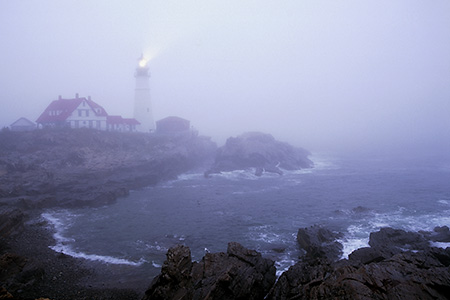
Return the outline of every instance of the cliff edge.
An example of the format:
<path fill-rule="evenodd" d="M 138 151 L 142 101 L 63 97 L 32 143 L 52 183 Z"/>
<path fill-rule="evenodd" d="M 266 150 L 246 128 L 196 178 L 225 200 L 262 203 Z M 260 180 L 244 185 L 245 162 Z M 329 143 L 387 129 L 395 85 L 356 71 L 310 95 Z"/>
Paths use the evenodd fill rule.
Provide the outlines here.
<path fill-rule="evenodd" d="M 126 195 L 129 190 L 143 187 L 154 184 L 162 180 L 174 178 L 179 174 L 187 171 L 201 164 L 214 155 L 217 146 L 208 138 L 193 134 L 178 136 L 161 136 L 137 133 L 106 132 L 86 129 L 66 129 L 62 130 L 38 130 L 31 132 L 14 132 L 4 131 L 0 132 L 0 201 L 4 204 L 14 204 L 24 208 L 63 207 L 73 207 L 87 205 L 102 205 L 112 202 L 118 197 Z"/>

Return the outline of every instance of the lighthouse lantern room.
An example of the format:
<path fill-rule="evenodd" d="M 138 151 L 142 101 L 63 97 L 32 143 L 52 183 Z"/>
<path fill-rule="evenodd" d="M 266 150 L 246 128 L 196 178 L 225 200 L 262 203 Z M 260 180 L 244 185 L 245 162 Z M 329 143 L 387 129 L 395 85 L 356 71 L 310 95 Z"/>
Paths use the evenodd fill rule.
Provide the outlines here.
<path fill-rule="evenodd" d="M 150 132 L 154 131 L 155 127 L 153 117 L 151 104 L 150 85 L 149 79 L 150 75 L 148 66 L 148 61 L 142 55 L 139 59 L 135 74 L 136 82 L 135 92 L 134 107 L 134 118 L 141 123 L 138 126 L 137 130 L 143 132 Z"/>

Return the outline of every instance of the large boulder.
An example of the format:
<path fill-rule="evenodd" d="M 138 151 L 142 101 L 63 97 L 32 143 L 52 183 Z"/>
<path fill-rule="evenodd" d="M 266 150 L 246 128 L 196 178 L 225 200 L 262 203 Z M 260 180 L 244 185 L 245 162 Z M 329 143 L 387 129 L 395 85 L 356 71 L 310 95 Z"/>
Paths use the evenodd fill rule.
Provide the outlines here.
<path fill-rule="evenodd" d="M 450 230 L 448 226 L 438 226 L 434 228 L 433 232 L 429 232 L 423 231 L 419 232 L 422 233 L 425 237 L 434 242 L 442 242 L 449 243 L 450 241 Z"/>
<path fill-rule="evenodd" d="M 366 247 L 360 248 L 352 252 L 349 256 L 350 262 L 358 264 L 360 263 L 365 264 L 382 261 L 402 252 L 408 251 L 424 251 L 430 249 L 430 241 L 439 242 L 450 242 L 450 233 L 447 226 L 433 228 L 433 232 L 424 231 L 414 232 L 409 232 L 399 229 L 389 228 L 391 227 L 381 228 L 379 231 L 370 233 L 369 242 L 370 247 Z"/>
<path fill-rule="evenodd" d="M 343 248 L 342 244 L 336 240 L 341 237 L 340 233 L 333 232 L 330 230 L 316 225 L 311 227 L 303 228 L 299 228 L 297 235 L 297 240 L 299 245 L 302 249 L 306 251 L 306 259 L 325 259 L 329 261 L 335 261 L 341 257 Z"/>
<path fill-rule="evenodd" d="M 229 243 L 227 253 L 207 253 L 200 262 L 192 262 L 189 248 L 179 245 L 169 249 L 166 260 L 159 275 L 155 278 L 146 292 L 144 300 L 159 299 L 263 299 L 275 282 L 276 277 L 275 272 L 274 262 L 268 259 L 262 258 L 260 253 L 248 249 L 237 243 Z"/>
<path fill-rule="evenodd" d="M 217 151 L 215 161 L 211 169 L 205 172 L 205 176 L 214 173 L 252 168 L 256 169 L 255 175 L 262 175 L 263 171 L 281 174 L 283 173 L 281 169 L 290 170 L 298 170 L 313 167 L 313 162 L 308 159 L 309 152 L 304 149 L 294 147 L 286 143 L 275 140 L 272 135 L 258 132 L 249 132 L 236 137 L 232 137 L 227 140 L 224 146 L 220 147 Z"/>
<path fill-rule="evenodd" d="M 374 248 L 387 248 L 392 249 L 393 252 L 397 252 L 399 250 L 423 250 L 429 247 L 429 242 L 422 234 L 414 232 L 408 232 L 403 230 L 386 227 L 387 228 L 382 228 L 377 232 L 371 232 L 369 240 L 369 245 Z"/>

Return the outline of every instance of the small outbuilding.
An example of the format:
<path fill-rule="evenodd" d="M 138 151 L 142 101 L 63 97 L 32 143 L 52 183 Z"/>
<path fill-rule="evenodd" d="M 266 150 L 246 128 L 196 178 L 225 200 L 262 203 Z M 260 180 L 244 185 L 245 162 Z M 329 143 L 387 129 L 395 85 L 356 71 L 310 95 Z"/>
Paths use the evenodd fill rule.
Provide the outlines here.
<path fill-rule="evenodd" d="M 10 125 L 11 132 L 12 131 L 31 131 L 36 129 L 36 123 L 33 122 L 26 118 L 22 117 Z"/>
<path fill-rule="evenodd" d="M 190 131 L 190 121 L 179 117 L 174 116 L 170 116 L 157 121 L 156 122 L 156 133 L 159 134 L 180 134 L 189 133 Z"/>
<path fill-rule="evenodd" d="M 111 131 L 130 132 L 135 132 L 136 130 L 136 126 L 140 124 L 136 119 L 132 118 L 123 118 L 120 116 L 107 116 L 107 130 Z"/>

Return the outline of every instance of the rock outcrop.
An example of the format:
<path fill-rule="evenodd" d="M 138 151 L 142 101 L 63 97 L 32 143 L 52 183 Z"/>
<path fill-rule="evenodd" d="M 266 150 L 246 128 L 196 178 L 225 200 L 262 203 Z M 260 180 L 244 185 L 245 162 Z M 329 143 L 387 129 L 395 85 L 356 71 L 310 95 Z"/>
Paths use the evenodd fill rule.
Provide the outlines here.
<path fill-rule="evenodd" d="M 272 135 L 256 132 L 249 132 L 236 137 L 232 137 L 227 140 L 224 146 L 220 147 L 217 152 L 214 164 L 205 174 L 205 176 L 215 173 L 252 168 L 256 169 L 255 174 L 259 176 L 265 172 L 269 172 L 281 174 L 283 173 L 282 169 L 289 170 L 297 170 L 305 168 L 312 168 L 313 162 L 308 159 L 309 152 L 303 149 L 294 147 L 286 143 L 280 142 L 274 139 Z"/>
<path fill-rule="evenodd" d="M 434 232 L 411 232 L 390 228 L 384 228 L 370 235 L 370 247 L 358 249 L 351 254 L 348 260 L 337 260 L 341 250 L 336 241 L 341 235 L 319 226 L 298 229 L 298 245 L 307 252 L 298 262 L 281 275 L 275 285 L 267 292 L 275 280 L 275 271 L 272 261 L 263 258 L 255 251 L 247 249 L 236 243 L 229 243 L 227 253 L 206 254 L 200 262 L 192 262 L 189 248 L 185 246 L 177 246 L 170 249 L 160 275 L 156 277 L 147 291 L 144 300 L 157 299 L 269 299 L 276 300 L 299 299 L 449 299 L 450 291 L 450 248 L 444 249 L 432 247 L 428 244 L 430 235 L 442 241 L 448 238 L 446 227 L 436 227 Z"/>
<path fill-rule="evenodd" d="M 295 265 L 282 275 L 267 299 L 406 299 L 447 299 L 450 294 L 450 286 L 449 265 L 450 251 L 437 248 L 433 248 L 427 251 L 419 253 L 407 252 L 401 253 L 379 262 L 371 262 L 366 264 L 352 265 L 343 263 L 335 265 L 325 264 L 312 265 L 307 262 L 301 262 Z"/>
<path fill-rule="evenodd" d="M 348 260 L 332 261 L 327 256 L 327 247 L 334 238 L 327 232 L 313 227 L 299 231 L 299 243 L 314 253 L 319 253 L 318 256 L 305 255 L 298 263 L 282 274 L 266 299 L 434 299 L 449 299 L 450 291 L 450 248 L 445 249 L 430 247 L 428 236 L 436 237 L 441 232 L 440 241 L 447 238 L 446 229 L 438 226 L 433 233 L 418 233 L 389 228 L 384 228 L 370 235 L 369 247 L 359 249 L 351 253 Z M 315 242 L 303 242 L 308 239 Z"/>
<path fill-rule="evenodd" d="M 329 261 L 336 261 L 341 257 L 342 253 L 342 244 L 336 240 L 342 236 L 342 234 L 333 232 L 325 228 L 318 226 L 312 226 L 305 228 L 299 228 L 297 235 L 297 241 L 300 247 L 301 248 L 306 251 L 306 257 L 311 260 L 318 259 L 322 260 L 325 259 Z"/>
<path fill-rule="evenodd" d="M 160 274 L 153 281 L 146 293 L 144 300 L 157 299 L 252 299 L 263 299 L 276 281 L 274 262 L 268 259 L 262 258 L 260 253 L 245 248 L 237 243 L 229 243 L 227 253 L 207 253 L 200 262 L 192 262 L 189 248 L 181 245 L 170 248 Z"/>
<path fill-rule="evenodd" d="M 102 205 L 112 202 L 118 197 L 126 195 L 129 190 L 151 185 L 163 180 L 174 178 L 179 174 L 187 171 L 205 162 L 208 158 L 212 159 L 217 146 L 208 138 L 195 135 L 177 136 L 153 136 L 148 134 L 108 132 L 84 129 L 65 129 L 63 130 L 38 130 L 31 132 L 0 132 L 0 196 L 1 202 L 18 206 L 22 208 L 36 208 L 56 206 L 71 207 L 89 205 Z"/>

